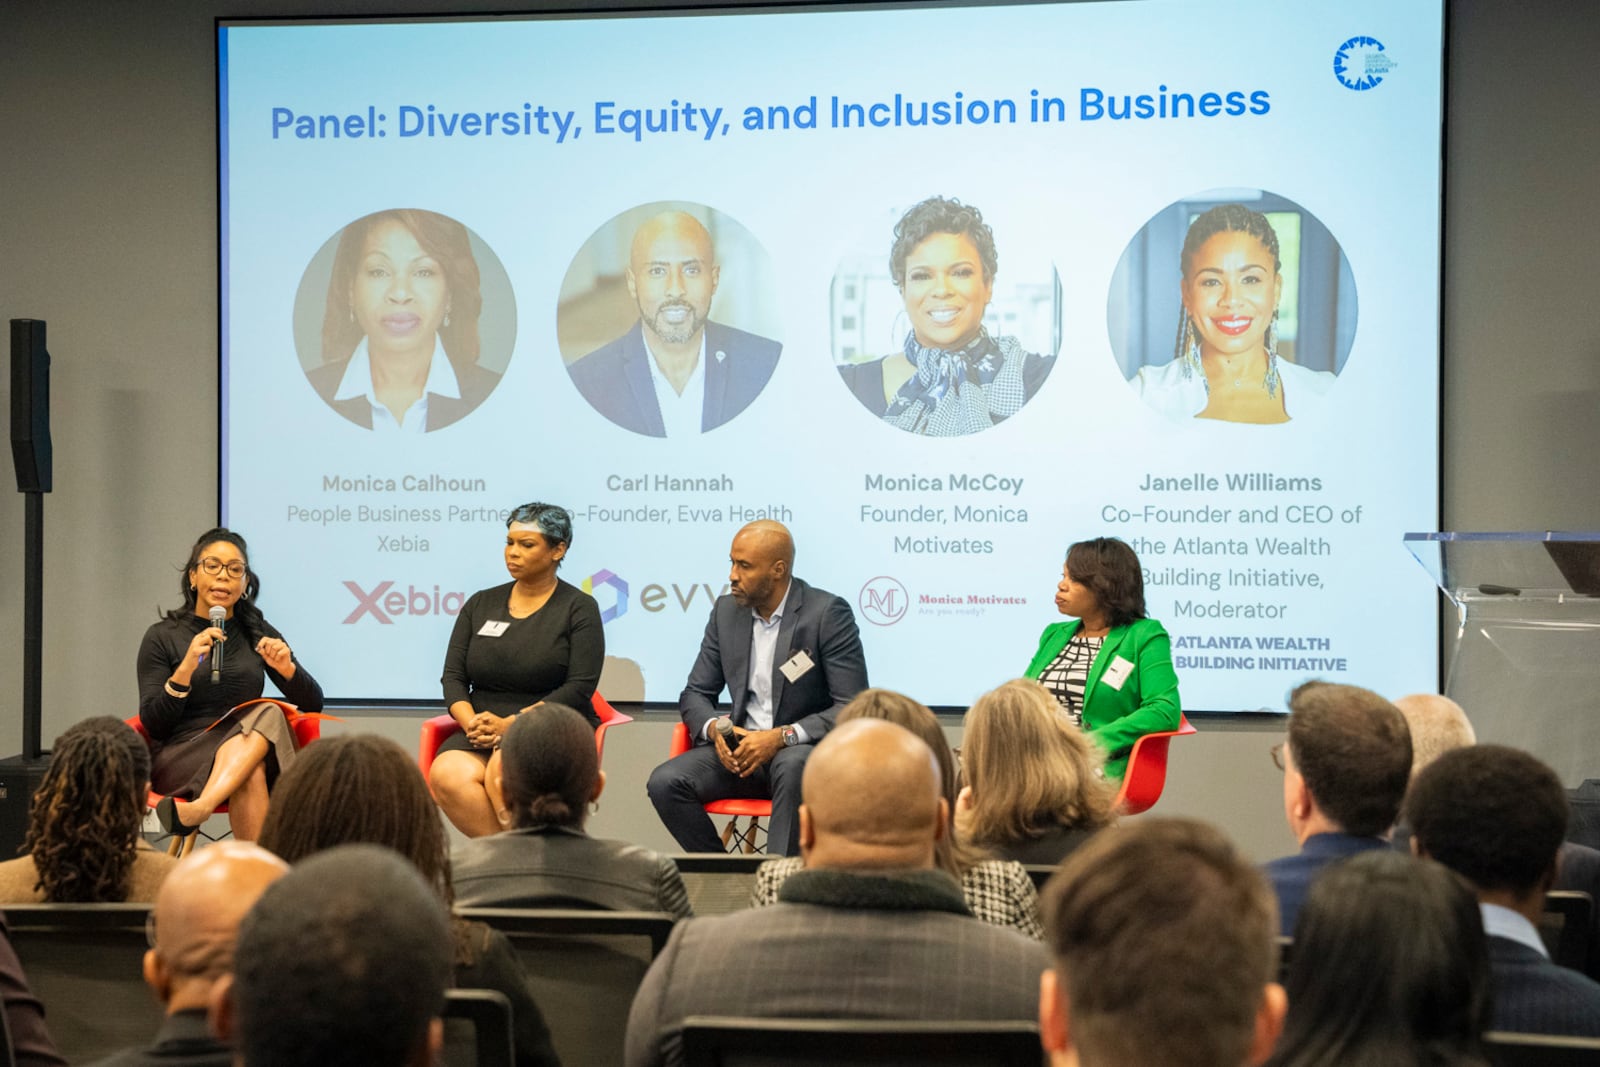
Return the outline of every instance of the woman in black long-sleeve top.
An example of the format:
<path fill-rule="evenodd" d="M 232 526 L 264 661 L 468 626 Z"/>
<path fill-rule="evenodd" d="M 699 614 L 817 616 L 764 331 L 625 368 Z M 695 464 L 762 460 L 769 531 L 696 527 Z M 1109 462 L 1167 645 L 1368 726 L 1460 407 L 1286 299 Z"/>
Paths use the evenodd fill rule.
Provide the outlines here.
<path fill-rule="evenodd" d="M 442 743 L 429 772 L 429 785 L 442 811 L 461 832 L 473 838 L 499 832 L 505 806 L 492 765 L 501 734 L 520 711 L 547 701 L 575 708 L 599 726 L 590 706 L 604 661 L 604 638 L 599 609 L 593 598 L 555 576 L 572 540 L 571 517 L 562 507 L 532 502 L 514 509 L 508 517 L 504 564 L 514 581 L 473 594 L 458 615 L 448 648 L 441 682 L 449 712 L 463 730 Z"/>
<path fill-rule="evenodd" d="M 168 832 L 190 833 L 226 801 L 233 835 L 244 840 L 255 840 L 266 814 L 269 788 L 294 755 L 294 737 L 281 711 L 271 704 L 247 711 L 223 727 L 210 727 L 233 707 L 261 697 L 268 677 L 288 701 L 308 713 L 320 712 L 324 698 L 319 683 L 297 662 L 281 634 L 265 620 L 256 604 L 261 582 L 249 566 L 246 542 L 238 533 L 218 527 L 203 534 L 193 546 L 180 581 L 184 604 L 147 629 L 138 652 L 139 716 L 152 741 L 152 788 L 168 796 L 157 809 Z M 213 684 L 208 661 L 218 640 L 225 640 L 219 679 Z M 213 626 L 209 616 L 213 608 L 223 609 L 223 626 Z"/>

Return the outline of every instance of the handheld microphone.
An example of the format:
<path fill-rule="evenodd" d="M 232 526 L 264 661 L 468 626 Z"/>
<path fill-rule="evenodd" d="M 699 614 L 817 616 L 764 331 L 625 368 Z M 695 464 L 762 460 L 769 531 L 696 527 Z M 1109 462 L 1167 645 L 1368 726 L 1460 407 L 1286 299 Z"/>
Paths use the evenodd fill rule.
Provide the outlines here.
<path fill-rule="evenodd" d="M 223 657 L 223 651 L 224 641 L 214 641 L 210 651 L 211 665 L 211 681 L 213 685 L 219 683 Z M 211 626 L 220 629 L 225 628 L 226 616 L 225 608 L 219 606 L 212 606 L 209 611 L 209 618 Z"/>
<path fill-rule="evenodd" d="M 739 743 L 739 737 L 735 734 L 733 725 L 727 716 L 717 718 L 716 729 L 721 736 L 725 744 L 730 751 L 736 749 Z"/>

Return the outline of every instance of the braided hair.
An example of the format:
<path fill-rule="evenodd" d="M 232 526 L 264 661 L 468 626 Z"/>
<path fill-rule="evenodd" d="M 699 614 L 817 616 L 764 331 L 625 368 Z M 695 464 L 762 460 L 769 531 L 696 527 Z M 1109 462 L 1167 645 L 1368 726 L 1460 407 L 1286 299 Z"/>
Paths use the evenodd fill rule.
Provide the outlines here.
<path fill-rule="evenodd" d="M 105 715 L 75 723 L 58 739 L 32 804 L 23 850 L 32 856 L 39 877 L 35 887 L 51 903 L 123 902 L 145 814 L 151 757 L 143 740 L 124 721 Z"/>
<path fill-rule="evenodd" d="M 1182 279 L 1188 279 L 1193 258 L 1203 244 L 1216 234 L 1233 232 L 1244 233 L 1259 240 L 1272 257 L 1275 273 L 1281 273 L 1282 268 L 1278 238 L 1267 216 L 1238 203 L 1228 203 L 1214 206 L 1199 216 L 1188 229 L 1182 247 L 1180 261 Z M 1184 359 L 1193 343 L 1193 327 L 1187 309 L 1181 306 L 1174 359 Z"/>

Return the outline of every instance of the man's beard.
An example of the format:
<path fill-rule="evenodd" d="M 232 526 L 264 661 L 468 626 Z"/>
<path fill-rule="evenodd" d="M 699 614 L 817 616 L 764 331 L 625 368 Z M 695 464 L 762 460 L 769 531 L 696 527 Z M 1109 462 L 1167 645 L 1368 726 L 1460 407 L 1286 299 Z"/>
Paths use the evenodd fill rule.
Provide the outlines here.
<path fill-rule="evenodd" d="M 644 321 L 651 331 L 664 342 L 670 344 L 684 344 L 696 335 L 704 325 L 704 320 L 694 306 L 686 302 L 673 302 L 660 305 L 654 316 Z M 674 324 L 663 321 L 663 312 L 676 308 L 686 309 L 690 314 L 682 323 Z"/>

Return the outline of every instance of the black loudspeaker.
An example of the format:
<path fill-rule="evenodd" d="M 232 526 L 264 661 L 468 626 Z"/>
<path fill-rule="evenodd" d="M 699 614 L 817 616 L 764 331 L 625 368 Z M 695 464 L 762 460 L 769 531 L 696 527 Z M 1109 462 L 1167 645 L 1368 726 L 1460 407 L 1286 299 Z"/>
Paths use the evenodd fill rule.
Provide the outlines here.
<path fill-rule="evenodd" d="M 49 357 L 46 347 L 46 324 L 43 320 L 13 319 L 11 323 L 11 442 L 19 492 L 49 492 L 52 488 L 52 449 L 50 431 L 49 389 Z"/>
<path fill-rule="evenodd" d="M 32 799 L 41 781 L 48 762 L 47 757 L 29 758 L 22 755 L 0 759 L 0 860 L 8 860 L 16 857 L 23 844 L 27 830 Z"/>

